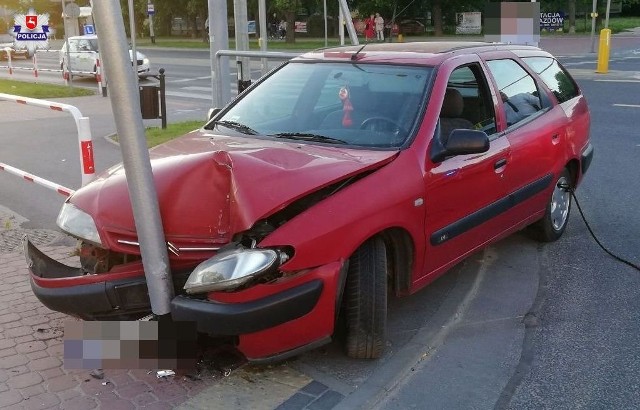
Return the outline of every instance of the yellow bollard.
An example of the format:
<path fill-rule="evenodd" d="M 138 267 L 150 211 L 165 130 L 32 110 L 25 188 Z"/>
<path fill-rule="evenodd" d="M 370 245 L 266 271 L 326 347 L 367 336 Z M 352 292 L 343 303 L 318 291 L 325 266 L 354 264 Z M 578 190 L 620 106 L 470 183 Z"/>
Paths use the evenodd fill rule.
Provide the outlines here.
<path fill-rule="evenodd" d="M 401 43 L 404 41 L 403 35 L 402 34 L 398 34 L 397 41 Z"/>
<path fill-rule="evenodd" d="M 600 35 L 599 41 L 598 56 L 596 73 L 606 74 L 608 71 L 608 66 L 609 62 L 611 30 L 607 28 L 601 30 Z"/>

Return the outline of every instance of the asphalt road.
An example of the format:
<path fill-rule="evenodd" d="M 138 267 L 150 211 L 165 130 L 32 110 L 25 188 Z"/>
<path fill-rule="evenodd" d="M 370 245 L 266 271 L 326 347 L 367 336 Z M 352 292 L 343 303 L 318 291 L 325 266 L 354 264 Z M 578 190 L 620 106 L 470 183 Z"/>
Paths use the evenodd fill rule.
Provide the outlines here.
<path fill-rule="evenodd" d="M 639 408 L 640 362 L 637 355 L 640 345 L 640 273 L 606 256 L 591 238 L 574 205 L 566 234 L 558 242 L 542 246 L 522 234 L 515 234 L 469 260 L 417 295 L 391 302 L 389 347 L 383 359 L 369 363 L 345 359 L 337 343 L 302 356 L 290 364 L 346 396 L 341 408 L 367 407 L 396 409 L 419 408 Z M 607 75 L 594 75 L 595 63 L 593 55 L 561 58 L 576 78 L 590 104 L 595 157 L 588 174 L 577 195 L 592 228 L 609 248 L 638 264 L 640 260 L 640 216 L 636 208 L 640 200 L 640 184 L 637 159 L 640 148 L 637 126 L 640 109 L 640 55 L 636 46 L 616 51 Z M 179 116 L 199 118 L 210 105 L 210 77 L 207 54 L 199 51 L 145 51 L 154 66 L 167 68 L 168 99 Z M 9 176 L 0 175 L 0 204 L 28 217 L 32 226 L 49 225 L 41 215 L 56 213 L 62 200 L 57 195 Z M 18 129 L 0 130 L 4 146 L 11 146 L 11 156 L 27 151 L 35 154 L 33 167 L 45 169 L 48 156 L 35 150 Z M 64 128 L 73 126 L 45 118 L 51 130 L 73 132 Z M 59 148 L 51 135 L 40 135 L 39 142 Z M 113 153 L 102 158 L 101 168 L 118 158 Z M 71 145 L 59 144 L 60 152 L 75 152 Z M 78 80 L 78 84 L 93 87 L 92 80 Z M 59 152 L 57 167 L 66 158 Z"/>

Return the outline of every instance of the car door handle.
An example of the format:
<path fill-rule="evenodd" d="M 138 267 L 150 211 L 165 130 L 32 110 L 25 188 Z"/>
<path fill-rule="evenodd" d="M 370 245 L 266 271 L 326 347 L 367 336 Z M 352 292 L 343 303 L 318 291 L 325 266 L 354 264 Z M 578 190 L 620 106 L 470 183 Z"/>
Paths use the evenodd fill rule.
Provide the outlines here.
<path fill-rule="evenodd" d="M 503 159 L 505 158 L 499 160 L 494 163 L 494 169 L 497 170 L 500 168 L 504 167 L 507 163 L 507 159 Z"/>

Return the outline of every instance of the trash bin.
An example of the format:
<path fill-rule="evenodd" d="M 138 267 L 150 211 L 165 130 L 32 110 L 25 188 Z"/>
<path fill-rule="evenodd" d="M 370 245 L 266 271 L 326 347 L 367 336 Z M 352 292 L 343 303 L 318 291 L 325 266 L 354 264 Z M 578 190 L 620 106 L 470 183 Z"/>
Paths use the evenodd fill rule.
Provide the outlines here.
<path fill-rule="evenodd" d="M 159 96 L 159 87 L 152 85 L 146 85 L 142 86 L 139 86 L 140 99 L 141 113 L 143 119 L 156 119 L 160 117 Z"/>

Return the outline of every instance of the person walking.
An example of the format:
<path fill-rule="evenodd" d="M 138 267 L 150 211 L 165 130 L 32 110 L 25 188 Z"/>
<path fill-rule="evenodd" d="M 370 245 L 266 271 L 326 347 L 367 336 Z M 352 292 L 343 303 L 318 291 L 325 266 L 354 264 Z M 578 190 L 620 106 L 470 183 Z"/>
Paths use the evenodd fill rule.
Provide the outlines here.
<path fill-rule="evenodd" d="M 378 41 L 384 41 L 384 20 L 380 15 L 379 13 L 376 13 L 376 16 L 374 20 L 375 26 L 376 37 Z"/>
<path fill-rule="evenodd" d="M 375 23 L 374 15 L 372 14 L 371 13 L 370 17 L 365 20 L 365 39 L 367 42 L 372 41 L 374 37 Z"/>

